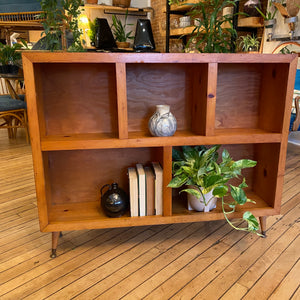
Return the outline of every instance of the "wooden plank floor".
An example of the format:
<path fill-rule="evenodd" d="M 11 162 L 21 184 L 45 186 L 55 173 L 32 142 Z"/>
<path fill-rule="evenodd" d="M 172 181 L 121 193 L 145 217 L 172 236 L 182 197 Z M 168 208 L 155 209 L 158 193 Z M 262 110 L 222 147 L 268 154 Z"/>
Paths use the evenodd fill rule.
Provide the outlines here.
<path fill-rule="evenodd" d="M 51 235 L 47 233 L 40 233 L 38 221 L 30 146 L 26 145 L 24 133 L 19 132 L 17 141 L 9 141 L 5 129 L 0 131 L 0 299 L 139 299 L 300 299 L 300 241 L 299 234 L 300 184 L 300 151 L 294 146 L 289 148 L 287 159 L 282 207 L 282 215 L 267 218 L 268 231 L 266 239 L 249 234 L 234 231 L 223 221 L 128 228 L 67 232 L 60 238 L 57 259 L 49 259 Z"/>

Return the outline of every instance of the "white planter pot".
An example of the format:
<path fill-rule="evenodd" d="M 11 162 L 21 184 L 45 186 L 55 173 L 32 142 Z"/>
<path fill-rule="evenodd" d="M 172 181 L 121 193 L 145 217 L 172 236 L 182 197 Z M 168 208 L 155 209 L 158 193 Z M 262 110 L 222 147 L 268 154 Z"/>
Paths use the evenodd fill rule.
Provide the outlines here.
<path fill-rule="evenodd" d="M 213 197 L 212 191 L 204 195 L 205 201 L 205 202 L 209 204 L 206 205 L 204 204 L 203 199 L 196 199 L 198 198 L 188 193 L 187 195 L 188 203 L 188 210 L 192 210 L 208 212 L 216 207 L 217 198 L 215 197 Z M 189 186 L 189 188 L 193 188 L 193 186 Z M 208 200 L 211 199 L 210 201 Z"/>

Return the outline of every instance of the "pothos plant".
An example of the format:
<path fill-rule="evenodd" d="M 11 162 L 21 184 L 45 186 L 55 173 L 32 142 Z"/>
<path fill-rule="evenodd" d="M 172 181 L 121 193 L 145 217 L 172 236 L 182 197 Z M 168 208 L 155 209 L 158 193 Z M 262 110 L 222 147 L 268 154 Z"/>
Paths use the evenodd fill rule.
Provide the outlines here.
<path fill-rule="evenodd" d="M 218 151 L 221 145 L 216 145 L 210 148 L 203 146 L 197 146 L 193 147 L 187 146 L 182 147 L 182 151 L 173 149 L 173 178 L 167 186 L 173 188 L 179 188 L 185 185 L 191 185 L 195 188 L 186 188 L 180 191 L 188 193 L 196 197 L 206 205 L 215 197 L 220 199 L 224 216 L 228 223 L 235 229 L 244 231 L 255 232 L 260 235 L 257 231 L 259 228 L 259 223 L 252 213 L 247 211 L 243 214 L 243 218 L 247 223 L 247 227 L 236 227 L 231 220 L 229 215 L 235 211 L 238 205 L 243 205 L 248 202 L 255 202 L 247 198 L 244 189 L 247 185 L 245 179 L 241 173 L 242 169 L 254 167 L 257 162 L 249 159 L 242 159 L 235 162 L 225 148 L 222 152 L 221 161 L 217 160 L 219 156 Z M 230 184 L 229 181 L 234 178 L 242 179 L 239 185 Z M 212 191 L 213 197 L 206 201 L 204 195 Z M 227 197 L 230 193 L 231 197 Z"/>
<path fill-rule="evenodd" d="M 39 0 L 41 7 L 42 11 L 41 17 L 43 20 L 42 22 L 44 29 L 42 36 L 45 35 L 46 48 L 52 51 L 61 49 L 65 50 L 67 46 L 65 35 L 67 30 L 72 33 L 72 43 L 68 50 L 71 51 L 83 51 L 84 49 L 81 43 L 80 37 L 82 33 L 78 26 L 78 18 L 81 12 L 80 6 L 82 5 L 83 1 L 81 0 Z"/>

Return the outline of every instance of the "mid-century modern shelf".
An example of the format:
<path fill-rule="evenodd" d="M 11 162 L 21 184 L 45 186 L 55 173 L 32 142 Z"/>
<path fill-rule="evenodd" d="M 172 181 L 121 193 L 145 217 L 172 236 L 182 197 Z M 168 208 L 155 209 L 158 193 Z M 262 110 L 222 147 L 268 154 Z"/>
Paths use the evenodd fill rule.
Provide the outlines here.
<path fill-rule="evenodd" d="M 248 185 L 247 195 L 256 202 L 238 210 L 233 217 L 241 217 L 245 210 L 251 210 L 261 221 L 265 231 L 265 216 L 279 214 L 280 208 L 288 131 L 297 59 L 296 55 L 238 54 L 217 54 L 117 53 L 62 53 L 29 52 L 22 54 L 27 95 L 29 122 L 33 155 L 40 225 L 42 232 L 53 232 L 53 248 L 56 249 L 59 231 L 99 228 L 205 221 L 223 219 L 220 206 L 208 213 L 191 212 L 187 210 L 186 202 L 167 186 L 172 177 L 172 147 L 184 145 L 206 145 L 223 144 L 235 159 L 247 158 L 257 160 L 257 166 L 244 172 Z M 117 182 L 125 191 L 129 192 L 127 168 L 139 163 L 146 165 L 154 161 L 160 162 L 163 168 L 163 216 L 130 217 L 129 213 L 120 218 L 107 218 L 100 207 L 100 189 L 104 184 Z M 148 129 L 148 120 L 154 112 L 156 104 L 169 104 L 179 127 L 173 137 L 152 137 Z"/>

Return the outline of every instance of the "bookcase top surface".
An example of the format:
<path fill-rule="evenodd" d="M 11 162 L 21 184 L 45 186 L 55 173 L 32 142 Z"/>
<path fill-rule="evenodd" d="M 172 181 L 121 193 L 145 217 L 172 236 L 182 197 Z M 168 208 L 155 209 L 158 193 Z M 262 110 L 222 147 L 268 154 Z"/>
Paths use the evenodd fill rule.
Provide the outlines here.
<path fill-rule="evenodd" d="M 232 54 L 216 53 L 89 53 L 85 52 L 77 53 L 64 52 L 26 51 L 22 53 L 23 59 L 28 60 L 32 63 L 290 63 L 299 57 L 295 54 L 252 54 L 236 53 Z"/>

